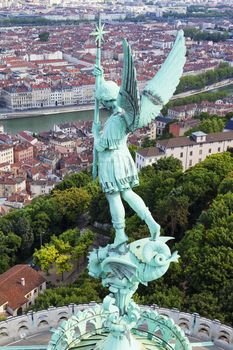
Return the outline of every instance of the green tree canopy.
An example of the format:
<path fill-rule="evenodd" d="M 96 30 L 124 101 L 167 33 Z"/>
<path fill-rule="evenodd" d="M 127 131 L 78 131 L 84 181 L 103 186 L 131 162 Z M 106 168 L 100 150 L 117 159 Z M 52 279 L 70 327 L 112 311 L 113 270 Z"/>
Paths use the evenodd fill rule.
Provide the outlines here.
<path fill-rule="evenodd" d="M 48 32 L 43 32 L 39 34 L 39 37 L 40 41 L 45 42 L 47 42 L 49 39 L 50 33 Z"/>

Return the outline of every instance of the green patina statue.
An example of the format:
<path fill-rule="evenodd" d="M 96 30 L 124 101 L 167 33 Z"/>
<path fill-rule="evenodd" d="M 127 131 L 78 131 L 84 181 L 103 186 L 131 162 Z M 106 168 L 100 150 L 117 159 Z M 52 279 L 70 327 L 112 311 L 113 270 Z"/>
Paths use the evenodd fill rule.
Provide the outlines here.
<path fill-rule="evenodd" d="M 141 219 L 145 221 L 149 229 L 152 240 L 158 239 L 160 232 L 160 226 L 153 218 L 149 210 L 146 206 L 144 202 L 132 189 L 139 184 L 138 174 L 133 160 L 127 146 L 127 137 L 130 132 L 134 132 L 137 129 L 148 125 L 158 115 L 164 104 L 166 104 L 172 96 L 179 82 L 185 60 L 185 47 L 183 33 L 181 30 L 178 35 L 172 51 L 159 71 L 153 79 L 147 83 L 143 90 L 140 98 L 137 85 L 136 72 L 130 48 L 126 40 L 123 40 L 124 60 L 122 83 L 120 89 L 114 81 L 105 81 L 103 74 L 103 70 L 100 65 L 100 55 L 97 54 L 96 65 L 94 71 L 96 78 L 96 90 L 95 94 L 96 102 L 96 109 L 98 109 L 100 102 L 106 109 L 112 109 L 112 114 L 106 122 L 101 133 L 101 126 L 99 122 L 96 118 L 97 110 L 95 113 L 95 119 L 93 125 L 94 143 L 95 153 L 93 171 L 95 177 L 98 169 L 98 174 L 100 183 L 109 203 L 113 226 L 116 232 L 114 246 L 127 242 L 127 237 L 125 234 L 125 212 L 122 200 L 123 198 L 137 214 Z M 93 34 L 97 36 L 98 49 L 99 49 L 103 33 L 103 28 L 101 25 L 97 31 Z"/>
<path fill-rule="evenodd" d="M 130 48 L 127 42 L 123 39 L 124 61 L 122 83 L 120 88 L 113 81 L 105 81 L 100 62 L 100 46 L 104 31 L 104 27 L 100 22 L 95 32 L 97 44 L 97 55 L 94 73 L 96 77 L 95 102 L 95 111 L 93 127 L 94 147 L 93 178 L 98 175 L 100 183 L 109 203 L 113 226 L 116 233 L 114 243 L 94 250 L 90 253 L 88 267 L 90 275 L 96 278 L 101 278 L 104 286 L 109 288 L 110 294 L 104 298 L 102 306 L 98 305 L 85 311 L 72 316 L 68 321 L 63 323 L 53 334 L 48 349 L 53 350 L 84 349 L 83 340 L 92 339 L 88 344 L 90 350 L 124 350 L 163 349 L 190 350 L 190 344 L 183 331 L 170 319 L 165 319 L 155 311 L 139 307 L 132 298 L 140 283 L 145 285 L 149 282 L 157 279 L 165 274 L 171 262 L 176 262 L 179 256 L 177 252 L 172 253 L 166 243 L 171 237 L 160 237 L 160 226 L 153 218 L 145 203 L 132 189 L 139 184 L 137 171 L 133 160 L 127 147 L 127 137 L 129 133 L 149 124 L 159 113 L 163 106 L 173 95 L 181 77 L 185 60 L 185 45 L 183 31 L 179 32 L 173 47 L 165 62 L 153 79 L 148 82 L 143 90 L 140 99 L 137 84 L 136 73 Z M 122 199 L 126 201 L 142 220 L 147 223 L 151 236 L 128 244 L 125 232 L 125 212 Z M 112 114 L 106 122 L 102 131 L 99 121 L 99 104 L 112 110 Z M 94 342 L 92 335 L 102 335 L 102 339 Z M 161 331 L 162 339 L 156 336 L 157 331 Z M 94 330 L 90 331 L 90 325 L 94 326 Z"/>

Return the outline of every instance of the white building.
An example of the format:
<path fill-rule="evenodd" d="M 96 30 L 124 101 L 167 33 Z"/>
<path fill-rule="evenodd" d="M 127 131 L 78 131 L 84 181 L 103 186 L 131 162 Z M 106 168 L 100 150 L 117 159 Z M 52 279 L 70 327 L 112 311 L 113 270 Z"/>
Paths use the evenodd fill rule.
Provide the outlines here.
<path fill-rule="evenodd" d="M 30 184 L 30 190 L 32 197 L 36 197 L 40 195 L 46 195 L 50 193 L 57 183 L 56 181 L 42 180 L 35 180 L 37 181 L 32 181 Z"/>
<path fill-rule="evenodd" d="M 0 147 L 0 164 L 3 163 L 8 163 L 13 164 L 14 162 L 14 151 L 13 146 L 4 144 L 1 144 Z"/>
<path fill-rule="evenodd" d="M 148 148 L 143 149 L 136 152 L 136 164 L 138 171 L 143 167 L 156 163 L 158 159 L 172 156 L 178 159 L 182 162 L 183 169 L 185 170 L 194 165 L 204 160 L 208 156 L 212 154 L 221 153 L 227 151 L 228 148 L 233 147 L 233 131 L 225 132 L 212 133 L 208 135 L 204 133 L 199 131 L 200 132 L 195 132 L 189 137 L 182 137 L 166 139 L 162 140 L 158 140 L 156 147 Z"/>
<path fill-rule="evenodd" d="M 90 104 L 94 103 L 94 89 L 93 85 L 73 86 L 65 86 L 59 89 L 52 89 L 46 84 L 38 84 L 31 88 L 26 86 L 18 88 L 8 88 L 2 90 L 2 96 L 8 108 L 13 109 L 20 110 L 36 108 L 51 107 L 61 106 L 76 105 Z"/>

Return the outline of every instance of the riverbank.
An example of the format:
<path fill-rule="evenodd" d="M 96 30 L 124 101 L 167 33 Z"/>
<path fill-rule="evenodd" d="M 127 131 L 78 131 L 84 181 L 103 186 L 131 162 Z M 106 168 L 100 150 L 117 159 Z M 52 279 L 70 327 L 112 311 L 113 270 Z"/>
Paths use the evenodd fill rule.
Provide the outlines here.
<path fill-rule="evenodd" d="M 52 108 L 45 108 L 29 110 L 19 111 L 14 111 L 12 112 L 5 109 L 0 109 L 0 113 L 5 116 L 1 118 L 1 114 L 0 116 L 0 120 L 7 120 L 21 118 L 36 117 L 40 117 L 59 114 L 69 113 L 90 111 L 94 109 L 94 105 L 89 104 L 91 105 L 79 105 L 67 106 Z"/>
<path fill-rule="evenodd" d="M 77 105 L 48 108 L 33 109 L 29 110 L 17 111 L 12 111 L 5 109 L 0 109 L 0 120 L 8 120 L 21 118 L 36 117 L 44 117 L 52 115 L 55 115 L 79 112 L 88 112 L 94 109 L 94 104 L 89 104 L 87 105 Z M 223 90 L 229 88 L 233 83 L 233 79 L 229 79 L 207 86 L 203 89 L 189 91 L 175 95 L 171 98 L 174 100 L 205 92 L 208 92 L 212 90 Z"/>
<path fill-rule="evenodd" d="M 14 118 L 9 118 L 0 120 L 0 124 L 4 127 L 5 132 L 12 134 L 14 134 L 20 131 L 25 130 L 29 131 L 33 133 L 38 133 L 44 131 L 54 130 L 54 125 L 65 123 L 70 123 L 82 120 L 84 121 L 89 120 L 93 120 L 94 112 L 93 110 L 89 110 L 89 108 L 93 108 L 93 106 L 85 106 L 85 110 L 77 111 L 73 112 L 71 108 L 67 109 L 64 111 L 55 111 L 59 113 L 48 114 L 42 115 L 44 114 L 38 114 L 32 116 L 28 114 L 26 115 Z M 107 110 L 101 109 L 100 112 L 100 119 L 105 120 L 109 114 Z"/>
<path fill-rule="evenodd" d="M 196 90 L 189 91 L 174 95 L 173 96 L 170 100 L 174 100 L 198 94 L 215 90 L 224 90 L 225 87 L 226 89 L 230 86 L 233 85 L 233 79 L 227 79 L 211 85 L 208 85 L 204 88 Z"/>

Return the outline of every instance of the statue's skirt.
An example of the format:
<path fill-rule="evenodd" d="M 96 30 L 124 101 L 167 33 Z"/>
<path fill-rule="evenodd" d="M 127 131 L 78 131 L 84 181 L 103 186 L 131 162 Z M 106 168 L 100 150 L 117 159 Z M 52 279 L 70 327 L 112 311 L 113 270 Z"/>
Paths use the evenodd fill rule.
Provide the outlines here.
<path fill-rule="evenodd" d="M 99 169 L 98 170 L 99 180 L 103 190 L 106 193 L 112 193 L 126 190 L 134 187 L 139 184 L 139 180 L 137 170 L 135 164 L 129 151 L 126 145 L 122 145 L 119 149 L 107 150 L 99 153 L 98 162 Z"/>

